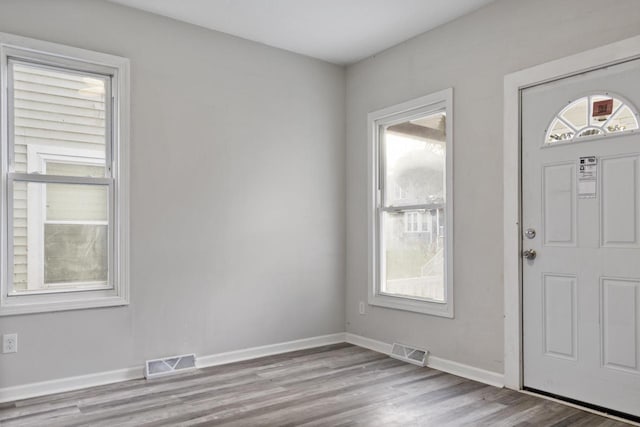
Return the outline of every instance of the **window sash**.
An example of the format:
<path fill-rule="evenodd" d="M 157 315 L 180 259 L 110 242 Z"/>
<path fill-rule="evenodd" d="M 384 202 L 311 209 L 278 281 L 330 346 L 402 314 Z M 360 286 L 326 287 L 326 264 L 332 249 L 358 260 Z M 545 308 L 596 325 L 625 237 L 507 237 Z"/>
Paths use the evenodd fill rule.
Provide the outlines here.
<path fill-rule="evenodd" d="M 86 76 L 90 78 L 96 78 L 104 81 L 105 89 L 105 177 L 113 177 L 113 143 L 114 111 L 115 95 L 112 90 L 113 84 L 113 75 L 107 73 L 103 67 L 98 67 L 97 70 L 102 70 L 105 74 L 97 72 L 95 65 L 87 70 L 79 69 L 74 61 L 75 67 L 70 66 L 69 61 L 54 57 L 47 57 L 46 64 L 38 61 L 39 54 L 28 55 L 16 53 L 13 56 L 8 48 L 7 63 L 7 110 L 8 144 L 7 148 L 8 168 L 9 173 L 15 172 L 15 106 L 14 64 L 23 64 L 33 67 L 57 71 L 63 71 Z"/>
<path fill-rule="evenodd" d="M 76 177 L 32 174 L 26 174 L 8 173 L 7 178 L 7 230 L 8 236 L 13 236 L 14 183 L 18 181 L 22 182 L 74 184 L 108 186 L 108 211 L 107 230 L 108 278 L 106 283 L 90 281 L 84 282 L 72 282 L 74 286 L 81 287 L 81 289 L 66 288 L 62 289 L 63 283 L 50 284 L 53 289 L 43 289 L 24 291 L 16 291 L 14 283 L 14 255 L 15 257 L 13 238 L 7 238 L 7 296 L 28 296 L 40 294 L 81 292 L 97 290 L 112 290 L 116 288 L 115 279 L 115 227 L 113 226 L 115 217 L 114 188 L 114 178 Z M 50 223 L 73 224 L 79 221 L 47 221 L 43 220 L 41 224 Z M 81 221 L 82 224 L 97 223 L 94 225 L 103 225 L 106 221 Z M 44 245 L 42 244 L 36 249 L 44 253 Z M 37 268 L 44 268 L 38 264 Z"/>
<path fill-rule="evenodd" d="M 405 212 L 411 211 L 426 210 L 431 210 L 442 209 L 446 208 L 446 204 L 439 203 L 441 204 L 421 204 L 402 206 L 380 206 L 378 209 L 382 212 L 400 213 Z"/>
<path fill-rule="evenodd" d="M 77 61 L 71 62 L 65 59 L 37 53 L 7 50 L 7 102 L 8 136 L 7 140 L 8 162 L 6 203 L 7 207 L 7 280 L 6 289 L 8 296 L 78 292 L 97 290 L 110 290 L 115 288 L 114 277 L 114 222 L 115 214 L 114 209 L 115 205 L 112 149 L 113 145 L 113 113 L 114 95 L 112 91 L 112 70 L 93 64 L 86 64 L 87 68 L 80 68 Z M 63 289 L 64 284 L 57 283 L 50 287 L 36 290 L 22 291 L 16 290 L 14 280 L 15 253 L 13 240 L 14 224 L 13 212 L 14 194 L 14 185 L 15 181 L 39 183 L 98 185 L 108 187 L 107 253 L 108 261 L 107 282 L 72 282 L 78 288 L 68 287 Z M 104 83 L 105 97 L 104 160 L 105 176 L 101 178 L 97 177 L 81 177 L 52 175 L 44 173 L 17 173 L 15 165 L 15 65 L 21 65 L 53 71 L 70 73 L 100 80 Z M 37 248 L 39 264 L 32 268 L 44 269 L 44 242 L 40 241 Z M 46 147 L 54 152 L 68 151 L 71 156 L 82 157 L 77 150 L 54 147 Z M 42 226 L 47 223 L 43 214 Z M 44 280 L 44 274 L 37 275 Z"/>
<path fill-rule="evenodd" d="M 416 212 L 419 216 L 421 213 L 411 209 L 397 208 L 392 209 L 379 209 L 379 213 L 376 218 L 376 230 L 378 247 L 377 258 L 377 275 L 378 279 L 375 284 L 375 293 L 386 297 L 413 300 L 419 302 L 442 305 L 450 303 L 448 292 L 447 275 L 448 277 L 446 266 L 448 260 L 445 258 L 444 285 L 444 301 L 441 301 L 423 297 L 392 293 L 383 291 L 383 284 L 386 279 L 386 266 L 384 262 L 385 258 L 386 242 L 384 238 L 383 227 L 383 215 L 385 212 L 396 213 L 411 213 Z M 409 218 L 407 217 L 404 224 L 404 232 L 410 234 L 416 233 L 425 231 L 422 229 L 424 222 L 420 219 L 416 218 L 415 222 L 409 222 Z M 446 243 L 446 234 L 448 230 L 448 225 L 440 223 L 440 227 L 444 227 L 444 234 L 441 236 L 444 237 Z M 445 211 L 444 217 L 445 221 L 447 217 L 445 205 L 424 205 L 427 206 L 438 206 Z M 426 210 L 438 209 L 430 207 Z M 436 236 L 438 236 L 439 230 L 436 230 Z"/>
<path fill-rule="evenodd" d="M 446 214 L 446 203 L 430 204 L 395 205 L 384 203 L 387 199 L 386 192 L 394 190 L 389 188 L 386 181 L 387 173 L 386 144 L 386 130 L 394 125 L 421 118 L 427 115 L 436 114 L 440 112 L 446 112 L 446 104 L 441 104 L 418 109 L 410 113 L 400 113 L 377 122 L 377 141 L 379 157 L 377 176 L 379 193 L 377 223 L 377 230 L 379 251 L 377 255 L 378 263 L 378 279 L 376 285 L 376 293 L 390 297 L 429 302 L 435 304 L 446 304 L 448 299 L 446 283 L 443 283 L 445 300 L 441 301 L 415 296 L 395 294 L 383 291 L 383 284 L 386 279 L 386 268 L 383 264 L 385 247 L 384 237 L 382 231 L 382 218 L 385 213 L 410 213 L 421 210 L 444 209 Z M 416 223 L 410 222 L 407 216 L 405 226 L 405 233 L 416 233 L 422 230 L 420 220 L 416 218 Z M 444 275 L 446 282 L 446 271 Z M 446 181 L 442 184 L 447 185 Z"/>

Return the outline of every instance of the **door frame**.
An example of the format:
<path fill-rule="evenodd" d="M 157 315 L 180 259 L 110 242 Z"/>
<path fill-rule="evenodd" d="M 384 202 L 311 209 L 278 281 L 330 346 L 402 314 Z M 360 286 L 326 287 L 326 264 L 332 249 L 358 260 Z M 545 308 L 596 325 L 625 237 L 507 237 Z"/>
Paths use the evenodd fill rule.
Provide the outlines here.
<path fill-rule="evenodd" d="M 521 211 L 522 192 L 521 183 L 521 93 L 523 89 L 629 60 L 640 58 L 640 35 L 509 74 L 504 77 L 503 156 L 503 234 L 504 252 L 503 256 L 504 314 L 504 382 L 506 387 L 517 390 L 523 389 L 523 355 L 522 300 Z"/>

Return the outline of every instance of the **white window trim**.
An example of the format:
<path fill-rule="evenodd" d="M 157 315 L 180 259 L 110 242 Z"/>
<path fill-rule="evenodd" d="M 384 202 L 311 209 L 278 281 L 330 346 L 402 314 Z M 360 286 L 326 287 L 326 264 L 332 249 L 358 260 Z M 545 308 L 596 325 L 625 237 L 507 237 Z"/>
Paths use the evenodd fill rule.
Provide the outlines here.
<path fill-rule="evenodd" d="M 0 222 L 2 226 L 0 230 L 0 316 L 124 305 L 129 304 L 129 96 L 129 60 L 125 58 L 8 34 L 0 32 L 0 140 L 2 149 L 6 152 L 9 144 L 8 97 L 8 58 L 12 58 L 93 73 L 111 75 L 112 115 L 111 130 L 111 155 L 106 159 L 107 167 L 111 167 L 115 206 L 112 212 L 113 224 L 113 275 L 110 279 L 113 285 L 109 289 L 14 295 L 9 295 L 10 273 L 8 250 L 11 239 L 8 228 L 10 181 L 6 178 L 10 162 L 5 154 L 0 163 Z M 74 182 L 70 177 L 60 180 L 50 180 L 48 176 L 43 176 L 42 182 Z M 111 182 L 105 178 L 105 183 Z"/>
<path fill-rule="evenodd" d="M 368 303 L 372 305 L 450 318 L 454 317 L 453 286 L 453 120 L 453 89 L 450 88 L 368 114 L 368 269 Z M 384 294 L 380 291 L 379 214 L 381 200 L 379 188 L 380 157 L 379 146 L 379 126 L 397 121 L 403 121 L 417 114 L 421 115 L 446 110 L 446 146 L 445 207 L 446 235 L 444 240 L 445 250 L 445 301 L 441 302 Z"/>

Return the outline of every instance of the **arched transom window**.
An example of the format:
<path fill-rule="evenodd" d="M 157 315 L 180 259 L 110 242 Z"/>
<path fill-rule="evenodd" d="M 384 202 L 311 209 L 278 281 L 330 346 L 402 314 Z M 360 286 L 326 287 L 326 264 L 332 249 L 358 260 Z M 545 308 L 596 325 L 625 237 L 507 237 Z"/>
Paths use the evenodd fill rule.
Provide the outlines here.
<path fill-rule="evenodd" d="M 629 103 L 618 97 L 604 93 L 585 96 L 571 102 L 556 115 L 546 131 L 545 144 L 552 144 L 562 142 L 569 142 L 586 137 L 603 136 L 639 129 L 639 119 L 637 110 Z"/>

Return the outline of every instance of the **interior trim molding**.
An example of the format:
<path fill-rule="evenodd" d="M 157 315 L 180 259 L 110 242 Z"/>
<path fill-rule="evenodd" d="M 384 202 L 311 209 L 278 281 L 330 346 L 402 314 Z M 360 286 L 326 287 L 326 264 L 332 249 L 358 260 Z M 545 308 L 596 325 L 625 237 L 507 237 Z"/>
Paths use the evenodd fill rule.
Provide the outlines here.
<path fill-rule="evenodd" d="M 345 342 L 345 332 L 313 337 L 291 341 L 255 347 L 233 351 L 198 357 L 196 359 L 196 367 L 201 368 L 215 366 L 269 356 L 294 351 L 334 344 Z"/>
<path fill-rule="evenodd" d="M 345 335 L 345 341 L 348 343 L 371 350 L 385 354 L 390 354 L 392 349 L 392 344 L 387 343 L 347 332 Z"/>
<path fill-rule="evenodd" d="M 0 388 L 0 403 L 8 402 L 52 394 L 71 391 L 125 381 L 143 378 L 143 366 L 136 367 L 69 377 L 3 388 Z"/>
<path fill-rule="evenodd" d="M 203 368 L 254 359 L 283 353 L 345 342 L 385 354 L 390 354 L 392 345 L 387 343 L 350 333 L 337 333 L 307 338 L 227 352 L 197 357 L 196 362 L 196 368 Z M 51 380 L 4 388 L 0 388 L 0 403 L 8 402 L 57 393 L 72 391 L 91 387 L 144 378 L 144 370 L 143 365 L 129 368 Z M 428 367 L 446 372 L 497 387 L 504 387 L 503 375 L 445 359 L 429 355 L 427 363 Z"/>
<path fill-rule="evenodd" d="M 0 403 L 8 402 L 52 394 L 71 391 L 125 381 L 144 378 L 144 367 L 142 366 L 57 379 L 4 388 L 0 388 Z M 201 368 L 236 362 L 283 353 L 345 342 L 345 332 L 319 336 L 238 350 L 234 351 L 203 356 L 196 358 L 196 368 Z"/>
<path fill-rule="evenodd" d="M 428 354 L 427 366 L 431 368 L 469 379 L 500 388 L 504 387 L 504 375 L 499 373 L 494 372 L 453 361 Z M 346 333 L 345 341 L 352 344 L 385 354 L 390 354 L 392 346 L 391 344 L 364 337 L 350 333 Z"/>
<path fill-rule="evenodd" d="M 520 113 L 520 93 L 522 89 L 568 77 L 622 62 L 640 58 L 640 35 L 609 44 L 508 74 L 504 78 L 503 141 L 503 237 L 504 246 L 503 259 L 504 321 L 504 378 L 506 387 L 519 391 L 524 387 L 523 374 L 522 292 L 521 251 L 521 204 Z"/>
<path fill-rule="evenodd" d="M 504 387 L 504 375 L 499 373 L 494 372 L 475 367 L 435 356 L 428 355 L 427 366 L 431 368 L 435 369 L 472 380 L 496 387 L 500 388 Z"/>

